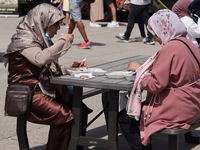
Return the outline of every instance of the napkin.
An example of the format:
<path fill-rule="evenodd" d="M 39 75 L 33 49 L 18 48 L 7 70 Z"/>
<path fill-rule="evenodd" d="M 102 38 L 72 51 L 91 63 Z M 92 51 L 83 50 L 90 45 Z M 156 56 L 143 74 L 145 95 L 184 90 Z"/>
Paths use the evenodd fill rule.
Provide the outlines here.
<path fill-rule="evenodd" d="M 91 74 L 93 73 L 80 73 L 78 74 L 74 74 L 74 77 L 78 77 L 84 79 L 88 79 L 96 77 Z"/>

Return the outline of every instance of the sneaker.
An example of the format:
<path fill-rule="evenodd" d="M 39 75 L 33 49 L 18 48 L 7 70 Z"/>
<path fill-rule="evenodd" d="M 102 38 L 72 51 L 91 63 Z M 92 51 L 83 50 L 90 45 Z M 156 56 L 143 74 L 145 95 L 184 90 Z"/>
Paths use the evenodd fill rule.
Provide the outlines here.
<path fill-rule="evenodd" d="M 146 38 L 143 38 L 142 42 L 144 42 L 142 43 L 146 42 Z"/>
<path fill-rule="evenodd" d="M 119 33 L 119 36 L 122 36 L 120 37 L 124 36 L 124 33 Z"/>
<path fill-rule="evenodd" d="M 151 39 L 147 38 L 148 39 L 145 39 L 143 43 L 146 44 L 151 45 L 155 45 L 155 41 L 152 37 Z"/>
<path fill-rule="evenodd" d="M 113 22 L 108 23 L 107 27 L 110 28 L 112 28 L 119 27 L 119 23 L 117 22 L 111 21 Z"/>
<path fill-rule="evenodd" d="M 126 43 L 130 42 L 129 41 L 129 39 L 124 36 L 115 36 L 117 40 L 120 40 Z"/>
<path fill-rule="evenodd" d="M 98 28 L 102 26 L 100 25 L 98 25 L 100 24 L 90 22 L 89 26 L 91 27 L 95 27 Z"/>
<path fill-rule="evenodd" d="M 135 40 L 135 42 L 144 42 L 142 43 L 146 42 L 146 38 L 140 37 L 136 37 Z"/>
<path fill-rule="evenodd" d="M 69 28 L 69 25 L 64 25 L 66 26 L 62 26 L 65 28 Z"/>
<path fill-rule="evenodd" d="M 78 46 L 78 48 L 87 49 L 87 48 L 91 48 L 91 44 L 89 40 L 86 44 L 85 40 L 81 45 Z"/>
<path fill-rule="evenodd" d="M 63 22 L 62 21 L 60 25 L 62 26 L 65 26 L 65 23 Z"/>

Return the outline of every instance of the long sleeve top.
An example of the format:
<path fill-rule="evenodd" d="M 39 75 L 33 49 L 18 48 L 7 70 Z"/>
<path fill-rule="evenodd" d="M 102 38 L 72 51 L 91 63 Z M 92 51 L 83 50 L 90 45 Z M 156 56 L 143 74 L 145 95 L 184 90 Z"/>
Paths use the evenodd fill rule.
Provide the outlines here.
<path fill-rule="evenodd" d="M 37 47 L 33 47 L 25 49 L 19 52 L 23 55 L 23 56 L 27 58 L 31 63 L 39 67 L 41 67 L 52 62 L 52 61 L 56 60 L 60 57 L 64 55 L 69 49 L 71 46 L 71 44 L 69 40 L 66 36 L 62 36 L 55 44 L 50 47 L 47 48 L 43 50 L 41 48 Z"/>

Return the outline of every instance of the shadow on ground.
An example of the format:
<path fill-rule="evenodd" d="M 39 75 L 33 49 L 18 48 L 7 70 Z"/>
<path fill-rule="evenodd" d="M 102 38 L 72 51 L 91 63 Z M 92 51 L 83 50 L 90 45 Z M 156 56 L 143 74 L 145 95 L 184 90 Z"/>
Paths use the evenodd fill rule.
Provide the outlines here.
<path fill-rule="evenodd" d="M 153 150 L 160 150 L 162 147 L 162 150 L 168 150 L 168 135 L 156 133 L 151 136 L 152 138 L 152 140 L 151 141 Z M 196 147 L 198 145 L 196 144 L 186 143 L 184 135 L 180 135 L 179 138 L 179 149 L 182 150 L 190 150 Z M 199 131 L 195 130 L 194 129 L 193 134 L 194 136 L 198 136 L 199 135 Z"/>
<path fill-rule="evenodd" d="M 45 145 L 37 146 L 30 149 L 31 150 L 45 150 L 46 146 L 46 143 Z"/>

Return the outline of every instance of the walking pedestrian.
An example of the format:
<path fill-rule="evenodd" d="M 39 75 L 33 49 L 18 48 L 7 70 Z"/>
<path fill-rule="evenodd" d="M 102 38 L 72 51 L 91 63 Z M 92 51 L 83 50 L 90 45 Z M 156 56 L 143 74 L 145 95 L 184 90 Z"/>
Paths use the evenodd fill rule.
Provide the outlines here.
<path fill-rule="evenodd" d="M 117 21 L 116 9 L 114 4 L 114 0 L 106 0 L 107 4 L 111 11 L 112 19 L 113 20 L 109 23 L 107 25 L 108 28 L 114 28 L 119 27 L 119 23 Z"/>
<path fill-rule="evenodd" d="M 104 10 L 103 5 L 104 7 L 103 2 L 103 0 L 95 0 L 95 2 L 90 4 L 90 21 L 89 26 L 92 27 L 100 27 L 102 26 L 95 22 L 98 20 L 100 20 L 104 19 Z"/>
<path fill-rule="evenodd" d="M 131 0 L 130 7 L 130 9 L 128 17 L 128 24 L 125 32 L 123 36 L 116 36 L 117 39 L 127 43 L 129 42 L 129 39 L 135 23 L 136 23 L 136 19 L 140 14 L 141 16 L 143 21 L 146 26 L 147 26 L 148 20 L 150 16 L 149 15 L 149 8 L 150 0 Z M 148 36 L 144 42 L 144 44 L 147 44 L 154 45 L 155 43 L 154 39 L 153 41 L 153 36 L 148 30 L 147 36 L 148 34 Z M 124 3 L 125 0 L 123 0 Z"/>
<path fill-rule="evenodd" d="M 84 41 L 81 45 L 78 46 L 78 48 L 86 49 L 91 48 L 91 44 L 86 34 L 85 27 L 82 21 L 82 19 L 81 8 L 82 8 L 84 3 L 83 0 L 69 0 L 70 14 L 70 23 L 69 27 L 68 34 L 72 34 L 74 30 L 76 24 L 82 36 Z"/>

